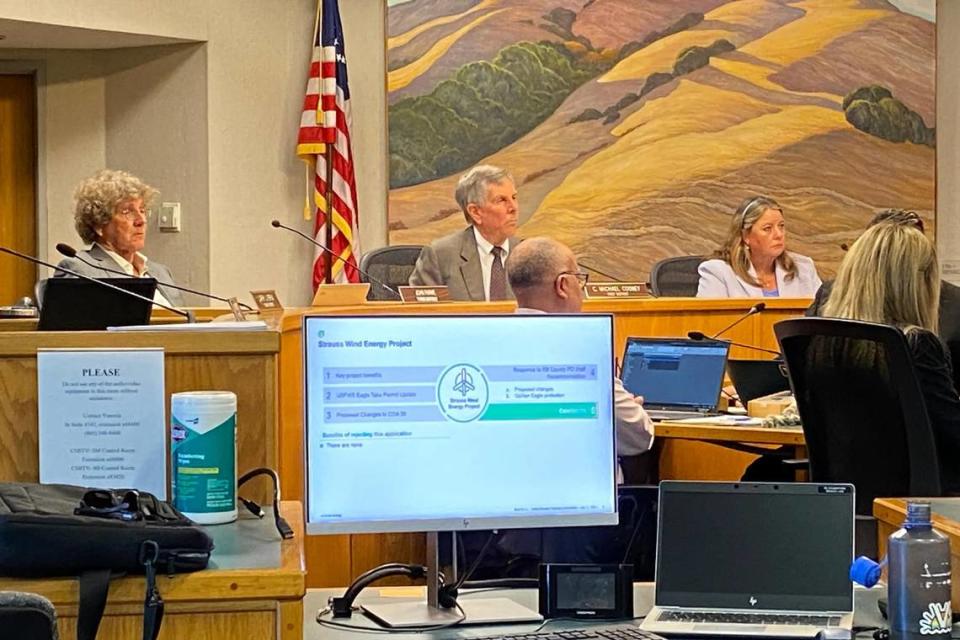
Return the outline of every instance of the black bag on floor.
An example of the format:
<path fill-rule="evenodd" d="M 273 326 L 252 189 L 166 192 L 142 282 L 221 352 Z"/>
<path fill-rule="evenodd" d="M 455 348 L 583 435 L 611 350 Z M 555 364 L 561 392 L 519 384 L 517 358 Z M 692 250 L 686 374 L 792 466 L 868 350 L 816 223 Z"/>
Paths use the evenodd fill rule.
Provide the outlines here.
<path fill-rule="evenodd" d="M 208 534 L 169 504 L 148 493 L 131 490 L 92 489 L 69 485 L 43 485 L 27 483 L 0 483 L 0 575 L 24 577 L 79 576 L 80 582 L 80 603 L 77 623 L 79 640 L 94 640 L 103 613 L 111 574 L 137 573 L 146 575 L 146 589 L 143 639 L 154 640 L 159 632 L 164 604 L 156 586 L 156 571 L 168 573 L 196 571 L 207 566 L 214 545 Z"/>

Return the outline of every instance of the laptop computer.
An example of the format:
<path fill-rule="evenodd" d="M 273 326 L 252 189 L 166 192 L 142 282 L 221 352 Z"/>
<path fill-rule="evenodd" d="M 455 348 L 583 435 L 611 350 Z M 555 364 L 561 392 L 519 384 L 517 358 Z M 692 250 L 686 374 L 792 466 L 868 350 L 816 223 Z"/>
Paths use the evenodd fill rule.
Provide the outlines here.
<path fill-rule="evenodd" d="M 729 359 L 727 363 L 727 371 L 740 400 L 744 406 L 751 400 L 790 389 L 789 380 L 786 375 L 783 360 L 761 360 Z"/>
<path fill-rule="evenodd" d="M 655 420 L 676 419 L 717 415 L 717 407 L 730 345 L 724 341 L 699 341 L 677 338 L 653 338 L 631 337 L 627 339 L 623 358 L 622 381 L 627 390 L 644 398 L 644 407 L 650 417 Z"/>
<path fill-rule="evenodd" d="M 722 636 L 813 637 L 823 628 L 851 629 L 853 616 L 853 586 L 847 574 L 854 552 L 854 487 L 848 484 L 788 483 L 732 483 L 664 481 L 660 487 L 656 566 L 655 606 L 640 628 L 660 634 Z"/>
<path fill-rule="evenodd" d="M 104 330 L 109 326 L 149 325 L 153 304 L 148 301 L 144 301 L 89 281 L 78 278 L 47 278 L 43 288 L 38 325 L 40 331 Z M 131 278 L 104 278 L 100 280 L 152 300 L 158 283 L 154 278 Z"/>

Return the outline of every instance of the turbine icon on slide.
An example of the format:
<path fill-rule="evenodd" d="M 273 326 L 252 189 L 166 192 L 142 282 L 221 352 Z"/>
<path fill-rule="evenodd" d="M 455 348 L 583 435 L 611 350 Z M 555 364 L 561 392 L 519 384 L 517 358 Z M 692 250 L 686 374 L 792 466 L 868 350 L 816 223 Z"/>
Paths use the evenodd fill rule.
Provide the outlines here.
<path fill-rule="evenodd" d="M 473 378 L 464 367 L 457 374 L 454 381 L 453 390 L 459 392 L 462 396 L 466 396 L 471 391 L 475 390 L 475 386 Z"/>

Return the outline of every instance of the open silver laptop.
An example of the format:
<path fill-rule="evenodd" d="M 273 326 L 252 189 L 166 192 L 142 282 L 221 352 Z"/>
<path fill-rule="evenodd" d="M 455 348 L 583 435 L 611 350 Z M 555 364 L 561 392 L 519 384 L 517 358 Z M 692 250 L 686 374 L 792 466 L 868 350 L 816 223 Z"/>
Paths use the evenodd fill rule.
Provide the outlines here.
<path fill-rule="evenodd" d="M 665 481 L 660 486 L 656 567 L 655 606 L 640 628 L 663 635 L 749 636 L 770 637 L 813 637 L 823 628 L 852 628 L 854 587 L 848 577 L 854 542 L 854 487 L 848 484 L 785 483 L 728 483 Z"/>
<path fill-rule="evenodd" d="M 629 337 L 626 342 L 622 370 L 622 382 L 628 391 L 644 398 L 644 409 L 653 420 L 678 419 L 716 415 L 730 343 L 723 341 L 708 340 L 704 341 L 676 338 L 659 338 Z"/>

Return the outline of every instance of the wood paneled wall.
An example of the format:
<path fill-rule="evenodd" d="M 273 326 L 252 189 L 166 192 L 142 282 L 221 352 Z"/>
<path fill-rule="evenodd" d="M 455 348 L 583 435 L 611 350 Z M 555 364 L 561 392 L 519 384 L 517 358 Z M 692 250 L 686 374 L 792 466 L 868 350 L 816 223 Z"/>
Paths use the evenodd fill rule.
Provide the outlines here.
<path fill-rule="evenodd" d="M 39 480 L 37 350 L 41 348 L 87 348 L 162 347 L 165 351 L 165 368 L 166 406 L 169 413 L 169 395 L 176 392 L 202 390 L 228 390 L 236 393 L 238 401 L 237 440 L 237 469 L 240 474 L 258 466 L 277 467 L 277 392 L 279 335 L 273 331 L 258 332 L 170 333 L 141 332 L 125 334 L 110 332 L 70 332 L 0 331 L 0 481 L 35 482 Z M 273 491 L 268 479 L 254 481 L 257 486 L 244 487 L 243 496 L 268 503 Z"/>
<path fill-rule="evenodd" d="M 0 75 L 0 245 L 31 255 L 37 255 L 36 197 L 37 179 L 37 129 L 35 80 L 33 75 Z M 7 254 L 0 254 L 0 305 L 9 305 L 24 296 L 33 296 L 33 287 L 37 277 L 36 267 L 31 263 Z"/>

